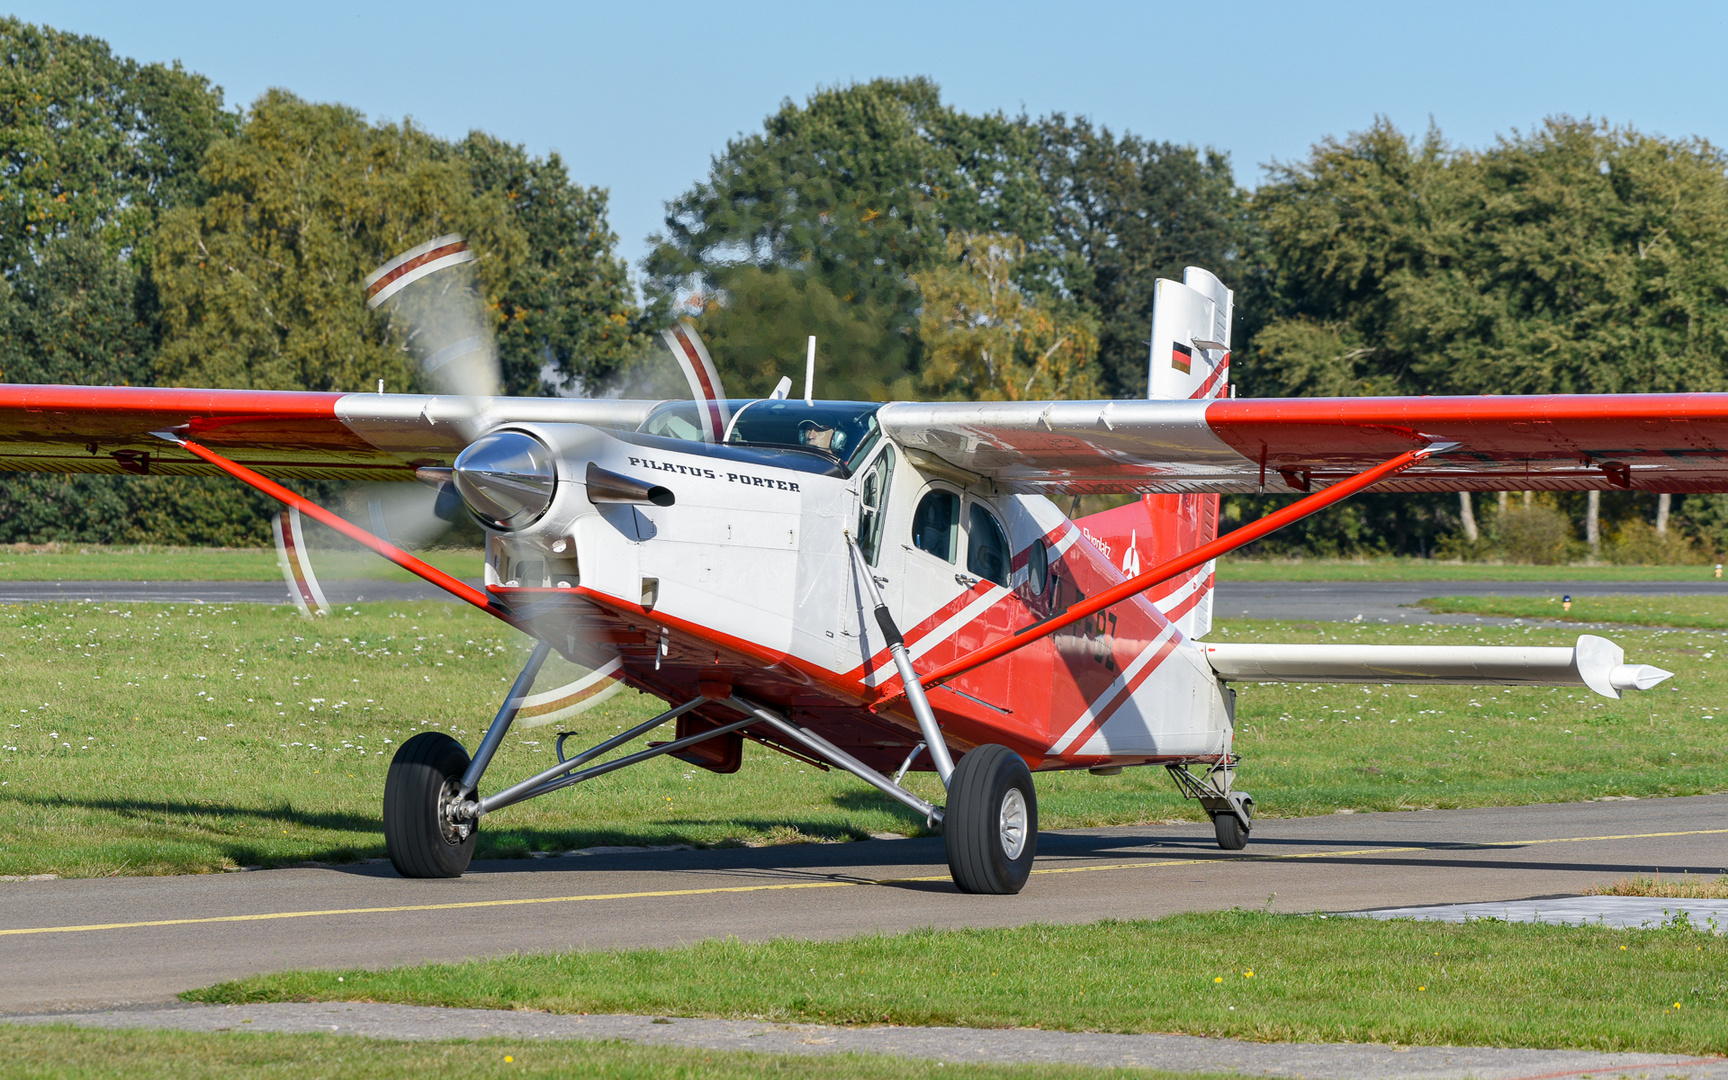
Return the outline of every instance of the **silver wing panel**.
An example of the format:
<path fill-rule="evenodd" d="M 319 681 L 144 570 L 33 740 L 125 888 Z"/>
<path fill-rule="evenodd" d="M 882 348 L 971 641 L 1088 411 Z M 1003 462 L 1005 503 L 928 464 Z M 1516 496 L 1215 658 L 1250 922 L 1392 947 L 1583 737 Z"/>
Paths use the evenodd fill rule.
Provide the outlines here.
<path fill-rule="evenodd" d="M 1206 422 L 1207 401 L 1112 401 L 890 403 L 877 414 L 886 434 L 910 450 L 932 455 L 961 470 L 992 479 L 1004 490 L 1050 495 L 1119 492 L 1248 492 L 1260 489 L 1259 463 L 1250 461 L 1219 439 Z M 1288 491 L 1275 471 L 1266 480 L 1266 490 Z"/>

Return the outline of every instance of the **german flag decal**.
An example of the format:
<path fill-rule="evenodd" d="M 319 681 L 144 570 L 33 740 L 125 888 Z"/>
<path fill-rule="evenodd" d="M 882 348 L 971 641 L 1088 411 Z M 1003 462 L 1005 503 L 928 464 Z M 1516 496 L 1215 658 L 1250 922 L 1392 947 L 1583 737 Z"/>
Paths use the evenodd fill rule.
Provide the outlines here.
<path fill-rule="evenodd" d="M 1172 367 L 1185 374 L 1191 374 L 1192 348 L 1180 343 L 1173 343 L 1172 362 Z"/>

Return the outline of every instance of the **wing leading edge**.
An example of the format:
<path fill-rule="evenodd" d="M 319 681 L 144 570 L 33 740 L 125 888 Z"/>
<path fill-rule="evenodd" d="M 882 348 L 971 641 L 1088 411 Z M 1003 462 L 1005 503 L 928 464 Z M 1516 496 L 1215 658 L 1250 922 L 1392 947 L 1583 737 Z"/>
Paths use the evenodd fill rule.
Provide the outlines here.
<path fill-rule="evenodd" d="M 1457 450 L 1434 457 L 1377 486 L 1379 490 L 1407 491 L 1620 489 L 1675 493 L 1728 491 L 1728 394 L 1550 395 L 1546 396 L 957 403 L 893 403 L 878 413 L 885 432 L 914 452 L 995 482 L 1004 490 L 1045 494 L 1193 492 L 1302 492 L 1337 481 L 1412 448 L 1435 442 L 1457 442 Z"/>
<path fill-rule="evenodd" d="M 346 480 L 408 480 L 416 466 L 448 463 L 469 441 L 463 432 L 510 422 L 568 422 L 631 430 L 641 423 L 655 402 L 548 398 L 469 398 L 398 394 L 357 394 L 132 387 L 0 385 L 0 471 L 212 475 L 216 468 L 150 434 L 166 430 L 200 442 L 265 475 L 277 478 L 320 478 Z"/>

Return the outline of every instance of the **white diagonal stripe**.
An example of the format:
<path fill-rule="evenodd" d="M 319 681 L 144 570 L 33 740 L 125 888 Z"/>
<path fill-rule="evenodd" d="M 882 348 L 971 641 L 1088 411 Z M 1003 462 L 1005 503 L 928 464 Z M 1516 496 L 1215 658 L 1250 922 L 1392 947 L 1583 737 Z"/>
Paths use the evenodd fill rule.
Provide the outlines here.
<path fill-rule="evenodd" d="M 1010 592 L 1006 587 L 993 585 L 991 589 L 907 647 L 909 657 L 915 661 L 993 606 Z M 897 674 L 891 657 L 865 678 L 865 684 L 872 687 Z"/>
<path fill-rule="evenodd" d="M 1093 718 L 1124 692 L 1131 681 L 1152 659 L 1160 647 L 1175 631 L 1173 624 L 1166 624 L 1160 631 L 1106 689 L 1050 747 L 1051 755 L 1060 755 L 1082 734 L 1091 723 Z"/>

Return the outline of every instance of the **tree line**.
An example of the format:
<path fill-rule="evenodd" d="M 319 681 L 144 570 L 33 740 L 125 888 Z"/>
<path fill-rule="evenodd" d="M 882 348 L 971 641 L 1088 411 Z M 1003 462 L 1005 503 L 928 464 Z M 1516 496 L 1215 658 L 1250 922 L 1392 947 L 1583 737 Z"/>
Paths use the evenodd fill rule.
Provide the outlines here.
<path fill-rule="evenodd" d="M 1225 154 L 1105 129 L 1080 116 L 970 115 L 947 104 L 929 79 L 881 80 L 819 90 L 730 141 L 689 189 L 673 200 L 634 282 L 606 220 L 606 192 L 573 181 L 565 163 L 477 131 L 458 141 L 273 90 L 241 110 L 197 73 L 115 57 L 103 42 L 4 19 L 0 35 L 0 380 L 327 389 L 419 388 L 402 344 L 363 309 L 359 279 L 390 255 L 443 232 L 463 232 L 475 247 L 509 393 L 589 392 L 623 378 L 673 317 L 695 318 L 733 393 L 760 394 L 800 367 L 806 335 L 821 342 L 821 393 L 838 398 L 1011 399 L 1144 396 L 1153 281 L 1202 264 L 1238 291 L 1234 370 L 1244 396 L 1705 390 L 1728 389 L 1728 191 L 1722 154 L 1703 140 L 1665 138 L 1589 120 L 1556 118 L 1478 150 L 1452 146 L 1436 130 L 1412 137 L 1384 121 L 1271 168 L 1256 189 L 1240 185 Z M 1665 501 L 1613 493 L 1555 499 L 1362 496 L 1282 537 L 1264 550 L 1567 557 L 1590 534 L 1606 549 L 1728 543 L 1728 503 L 1713 495 Z M 255 543 L 266 537 L 257 500 L 218 482 L 17 476 L 0 479 L 0 539 Z M 1255 518 L 1276 500 L 1232 496 L 1226 520 Z"/>

